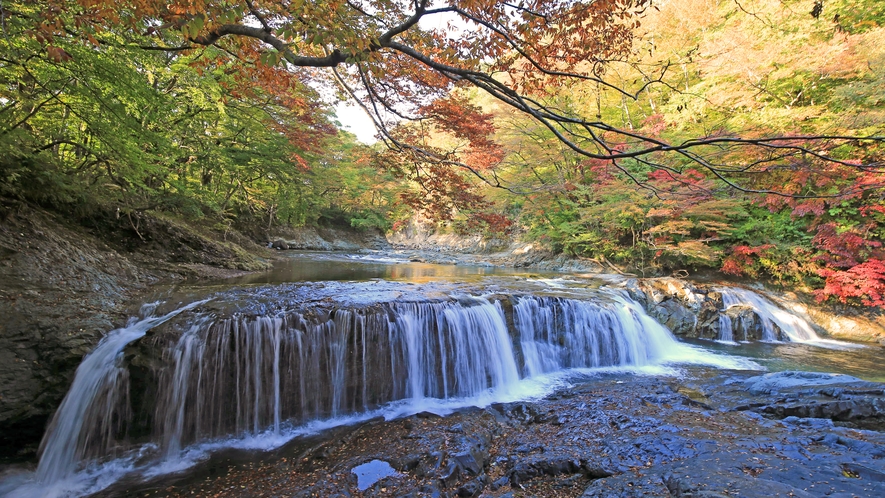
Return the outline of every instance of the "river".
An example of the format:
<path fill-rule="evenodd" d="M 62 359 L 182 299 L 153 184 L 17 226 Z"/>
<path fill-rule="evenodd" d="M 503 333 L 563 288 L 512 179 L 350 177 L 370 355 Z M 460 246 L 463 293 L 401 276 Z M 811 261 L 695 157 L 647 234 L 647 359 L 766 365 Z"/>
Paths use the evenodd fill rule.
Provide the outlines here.
<path fill-rule="evenodd" d="M 885 381 L 883 348 L 821 340 L 804 322 L 747 290 L 722 288 L 725 305 L 754 306 L 762 324 L 764 342 L 737 343 L 729 332 L 718 341 L 680 340 L 652 318 L 624 287 L 624 277 L 529 271 L 477 265 L 443 265 L 413 262 L 393 253 L 294 253 L 271 271 L 228 280 L 191 283 L 156 290 L 156 297 L 142 307 L 126 327 L 110 332 L 80 366 L 72 387 L 45 435 L 38 467 L 9 473 L 0 484 L 0 493 L 15 497 L 85 496 L 115 486 L 178 476 L 216 453 L 232 448 L 267 452 L 309 435 L 382 417 L 391 420 L 418 413 L 448 414 L 468 407 L 541 399 L 568 386 L 575 377 L 619 374 L 625 378 L 677 378 L 687 369 L 837 372 L 872 381 Z"/>

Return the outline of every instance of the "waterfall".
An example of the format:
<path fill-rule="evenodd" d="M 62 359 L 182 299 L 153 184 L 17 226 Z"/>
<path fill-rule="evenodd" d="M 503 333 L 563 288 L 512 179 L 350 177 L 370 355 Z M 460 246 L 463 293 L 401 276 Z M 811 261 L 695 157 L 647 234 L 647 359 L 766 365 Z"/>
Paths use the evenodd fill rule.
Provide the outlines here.
<path fill-rule="evenodd" d="M 91 460 L 102 459 L 133 449 L 125 466 L 131 470 L 148 453 L 173 467 L 189 445 L 197 442 L 285 432 L 291 427 L 377 410 L 392 402 L 418 407 L 437 399 L 517 399 L 523 379 L 578 368 L 647 366 L 672 361 L 704 362 L 703 354 L 680 343 L 625 295 L 600 291 L 583 300 L 560 297 L 501 296 L 498 300 L 462 295 L 436 301 L 400 301 L 366 304 L 346 309 L 309 309 L 256 315 L 237 313 L 222 318 L 199 313 L 185 316 L 151 336 L 150 342 L 139 345 L 139 375 L 131 380 L 122 361 L 122 350 L 150 329 L 205 301 L 196 302 L 158 318 L 147 318 L 108 334 L 78 368 L 75 380 L 48 431 L 37 475 L 38 482 L 52 483 L 66 478 Z M 131 432 L 143 440 L 128 441 Z"/>
<path fill-rule="evenodd" d="M 146 332 L 182 312 L 207 302 L 198 301 L 159 317 L 149 316 L 141 320 L 131 321 L 126 327 L 109 332 L 99 343 L 93 351 L 86 356 L 77 369 L 72 385 L 55 414 L 40 446 L 41 457 L 37 469 L 37 481 L 45 483 L 60 481 L 73 473 L 84 458 L 98 456 L 110 448 L 115 430 L 113 426 L 115 419 L 120 419 L 120 401 L 128 387 L 127 371 L 121 366 L 122 350 L 131 342 L 144 336 Z M 151 315 L 156 305 L 146 305 L 142 311 L 142 315 Z"/>
<path fill-rule="evenodd" d="M 663 354 L 676 343 L 671 334 L 659 324 L 650 319 L 636 304 L 621 297 L 614 297 L 612 301 L 595 301 L 591 302 L 560 298 L 525 296 L 519 298 L 514 306 L 514 324 L 519 334 L 519 340 L 525 360 L 525 372 L 529 377 L 570 368 L 587 368 L 617 366 L 642 366 L 663 359 Z"/>
<path fill-rule="evenodd" d="M 734 341 L 733 330 L 733 324 L 731 318 L 727 315 L 723 313 L 720 313 L 718 320 L 719 329 L 718 336 L 716 340 L 723 343 L 732 344 L 738 344 Z"/>
<path fill-rule="evenodd" d="M 742 288 L 731 287 L 729 288 L 716 288 L 722 294 L 723 302 L 723 311 L 732 306 L 746 305 L 753 308 L 760 320 L 762 328 L 764 341 L 778 341 L 778 328 L 792 342 L 817 342 L 822 341 L 807 321 L 777 306 L 767 299 L 756 293 Z M 728 330 L 730 334 L 732 329 L 729 322 Z M 724 330 L 720 325 L 720 334 Z M 719 340 L 725 340 L 721 335 Z"/>
<path fill-rule="evenodd" d="M 274 317 L 235 316 L 183 334 L 165 357 L 170 367 L 160 380 L 155 414 L 157 437 L 164 439 L 167 455 L 178 453 L 181 442 L 237 434 L 255 434 L 271 427 L 278 433 L 282 419 L 294 424 L 364 411 L 398 399 L 444 398 L 475 395 L 489 389 L 504 389 L 520 379 L 501 304 L 475 298 L 466 302 L 409 302 L 384 304 L 380 309 L 336 310 L 324 317 L 311 317 L 297 312 Z"/>

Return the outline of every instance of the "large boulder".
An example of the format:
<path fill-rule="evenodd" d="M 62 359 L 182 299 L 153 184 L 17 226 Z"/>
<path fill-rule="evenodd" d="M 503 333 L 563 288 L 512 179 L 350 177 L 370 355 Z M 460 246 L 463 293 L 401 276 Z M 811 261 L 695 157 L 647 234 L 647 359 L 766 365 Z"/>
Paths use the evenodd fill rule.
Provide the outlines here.
<path fill-rule="evenodd" d="M 724 323 L 730 327 L 731 336 L 731 340 L 738 341 L 759 341 L 765 339 L 762 319 L 752 307 L 746 306 L 731 306 L 722 313 L 725 318 Z M 776 340 L 786 340 L 777 325 L 771 324 L 777 334 Z M 722 338 L 721 332 L 719 337 Z"/>
<path fill-rule="evenodd" d="M 720 308 L 721 304 L 721 295 L 720 297 L 720 305 L 717 305 L 713 300 L 704 302 L 698 314 L 697 324 L 694 330 L 687 334 L 688 337 L 716 340 L 720 337 L 722 324 Z M 714 295 L 719 293 L 710 293 Z"/>

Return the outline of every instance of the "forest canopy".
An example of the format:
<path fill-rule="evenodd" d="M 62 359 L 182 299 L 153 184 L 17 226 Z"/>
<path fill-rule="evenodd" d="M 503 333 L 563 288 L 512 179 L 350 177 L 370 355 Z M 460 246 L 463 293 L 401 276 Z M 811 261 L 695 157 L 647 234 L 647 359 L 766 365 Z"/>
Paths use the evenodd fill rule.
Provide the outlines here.
<path fill-rule="evenodd" d="M 0 146 L 7 152 L 0 166 L 1 193 L 51 203 L 103 203 L 128 213 L 151 209 L 294 224 L 317 223 L 321 217 L 341 218 L 355 226 L 389 228 L 415 208 L 457 230 L 499 234 L 518 230 L 565 252 L 612 261 L 642 273 L 701 267 L 817 288 L 820 297 L 871 305 L 884 305 L 882 112 L 885 12 L 875 0 L 594 0 L 447 1 L 401 0 L 264 1 L 260 0 L 38 0 L 1 3 Z M 365 147 L 337 129 L 325 91 L 356 102 L 373 117 L 384 147 Z"/>

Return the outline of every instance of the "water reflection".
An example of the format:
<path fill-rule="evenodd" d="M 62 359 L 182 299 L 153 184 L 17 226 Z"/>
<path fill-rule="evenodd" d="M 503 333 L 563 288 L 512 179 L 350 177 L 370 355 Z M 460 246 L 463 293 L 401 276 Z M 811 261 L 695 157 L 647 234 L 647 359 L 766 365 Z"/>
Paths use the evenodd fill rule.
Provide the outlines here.
<path fill-rule="evenodd" d="M 385 478 L 399 475 L 388 462 L 376 459 L 353 468 L 352 471 L 358 478 L 358 487 L 360 491 L 364 491 L 382 479 Z"/>
<path fill-rule="evenodd" d="M 248 284 L 270 284 L 305 281 L 354 281 L 378 279 L 424 283 L 448 279 L 455 279 L 469 281 L 492 275 L 539 275 L 548 273 L 536 271 L 529 272 L 524 270 L 486 266 L 470 265 L 436 264 L 410 261 L 404 257 L 398 258 L 387 256 L 360 255 L 314 252 L 299 252 L 291 251 L 285 260 L 278 263 L 269 271 L 226 280 L 225 283 L 237 285 Z"/>

